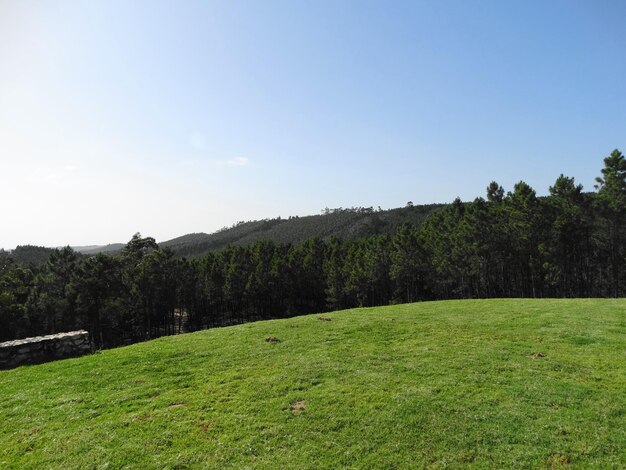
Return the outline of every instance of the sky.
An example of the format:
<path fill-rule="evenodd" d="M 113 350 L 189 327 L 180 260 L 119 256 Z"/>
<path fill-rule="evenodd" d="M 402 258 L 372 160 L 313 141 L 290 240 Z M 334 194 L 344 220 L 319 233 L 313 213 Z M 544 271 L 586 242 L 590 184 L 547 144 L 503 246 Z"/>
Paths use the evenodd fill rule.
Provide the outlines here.
<path fill-rule="evenodd" d="M 496 180 L 508 191 L 521 179 L 543 194 L 561 173 L 573 177 L 590 192 L 606 158 L 615 147 L 626 151 L 626 3 L 620 0 L 462 1 L 324 1 L 114 1 L 0 0 L 0 246 L 9 249 L 21 244 L 51 246 L 103 244 L 128 241 L 136 231 L 163 241 L 191 232 L 211 232 L 238 221 L 319 213 L 324 207 L 400 207 L 411 201 L 416 204 L 468 200 L 484 195 L 489 181 Z"/>

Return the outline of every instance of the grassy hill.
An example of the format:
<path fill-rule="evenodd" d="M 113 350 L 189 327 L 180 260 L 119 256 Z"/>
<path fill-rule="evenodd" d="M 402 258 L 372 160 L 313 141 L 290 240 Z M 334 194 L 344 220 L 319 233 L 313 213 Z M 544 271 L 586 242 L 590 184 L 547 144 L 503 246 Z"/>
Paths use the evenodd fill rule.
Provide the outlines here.
<path fill-rule="evenodd" d="M 70 360 L 0 372 L 0 468 L 244 468 L 417 468 L 422 467 L 613 468 L 626 466 L 626 300 L 487 300 L 435 302 L 348 311 L 255 323 L 166 338 Z"/>

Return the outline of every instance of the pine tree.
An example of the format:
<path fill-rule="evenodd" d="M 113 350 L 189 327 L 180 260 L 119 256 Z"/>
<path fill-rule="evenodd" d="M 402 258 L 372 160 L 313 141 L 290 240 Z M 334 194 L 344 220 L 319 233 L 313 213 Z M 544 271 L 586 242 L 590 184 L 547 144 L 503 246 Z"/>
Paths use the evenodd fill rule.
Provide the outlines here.
<path fill-rule="evenodd" d="M 598 192 L 596 200 L 599 209 L 606 224 L 607 231 L 606 235 L 610 256 L 612 287 L 612 294 L 615 298 L 620 295 L 620 279 L 624 257 L 624 229 L 626 221 L 626 160 L 621 152 L 615 149 L 610 156 L 604 159 L 605 166 L 602 170 L 602 176 L 596 178 Z"/>

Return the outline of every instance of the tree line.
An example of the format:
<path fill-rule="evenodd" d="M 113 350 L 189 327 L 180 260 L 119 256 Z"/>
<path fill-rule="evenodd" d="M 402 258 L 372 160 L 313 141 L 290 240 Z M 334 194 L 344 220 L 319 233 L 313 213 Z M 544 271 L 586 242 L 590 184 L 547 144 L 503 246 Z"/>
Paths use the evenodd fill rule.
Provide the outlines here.
<path fill-rule="evenodd" d="M 193 259 L 178 258 L 171 249 L 159 247 L 154 239 L 136 234 L 118 255 L 104 254 L 82 257 L 68 247 L 52 251 L 43 267 L 17 262 L 9 253 L 0 251 L 0 341 L 82 328 L 89 330 L 96 347 L 112 347 L 185 331 L 265 319 L 356 307 L 440 299 L 502 297 L 617 297 L 626 294 L 626 159 L 617 149 L 606 158 L 594 192 L 587 192 L 572 178 L 560 175 L 545 197 L 538 197 L 530 185 L 519 181 L 509 193 L 494 181 L 487 188 L 486 197 L 463 203 L 458 199 L 432 214 L 418 227 L 405 222 L 393 233 L 352 239 L 313 237 L 297 245 L 260 240 L 248 246 L 234 246 Z"/>

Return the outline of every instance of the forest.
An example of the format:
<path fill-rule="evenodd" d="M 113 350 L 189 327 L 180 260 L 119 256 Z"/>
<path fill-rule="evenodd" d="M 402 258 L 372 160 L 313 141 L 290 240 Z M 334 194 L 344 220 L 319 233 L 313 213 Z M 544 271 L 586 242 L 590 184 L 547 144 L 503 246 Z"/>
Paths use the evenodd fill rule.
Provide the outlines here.
<path fill-rule="evenodd" d="M 544 197 L 538 197 L 535 190 L 521 180 L 508 192 L 496 182 L 489 183 L 485 196 L 470 202 L 454 201 L 431 212 L 418 227 L 408 221 L 401 224 L 392 233 L 355 238 L 332 237 L 326 240 L 313 236 L 298 244 L 259 239 L 247 246 L 234 245 L 194 258 L 183 258 L 167 247 L 160 247 L 154 239 L 136 234 L 119 253 L 82 256 L 68 247 L 44 252 L 45 264 L 30 263 L 11 252 L 0 251 L 0 341 L 84 328 L 89 331 L 96 348 L 107 348 L 176 333 L 245 322 L 350 308 L 442 299 L 517 297 L 621 297 L 626 293 L 626 158 L 616 149 L 605 160 L 593 192 L 586 192 L 573 178 L 560 175 Z"/>

